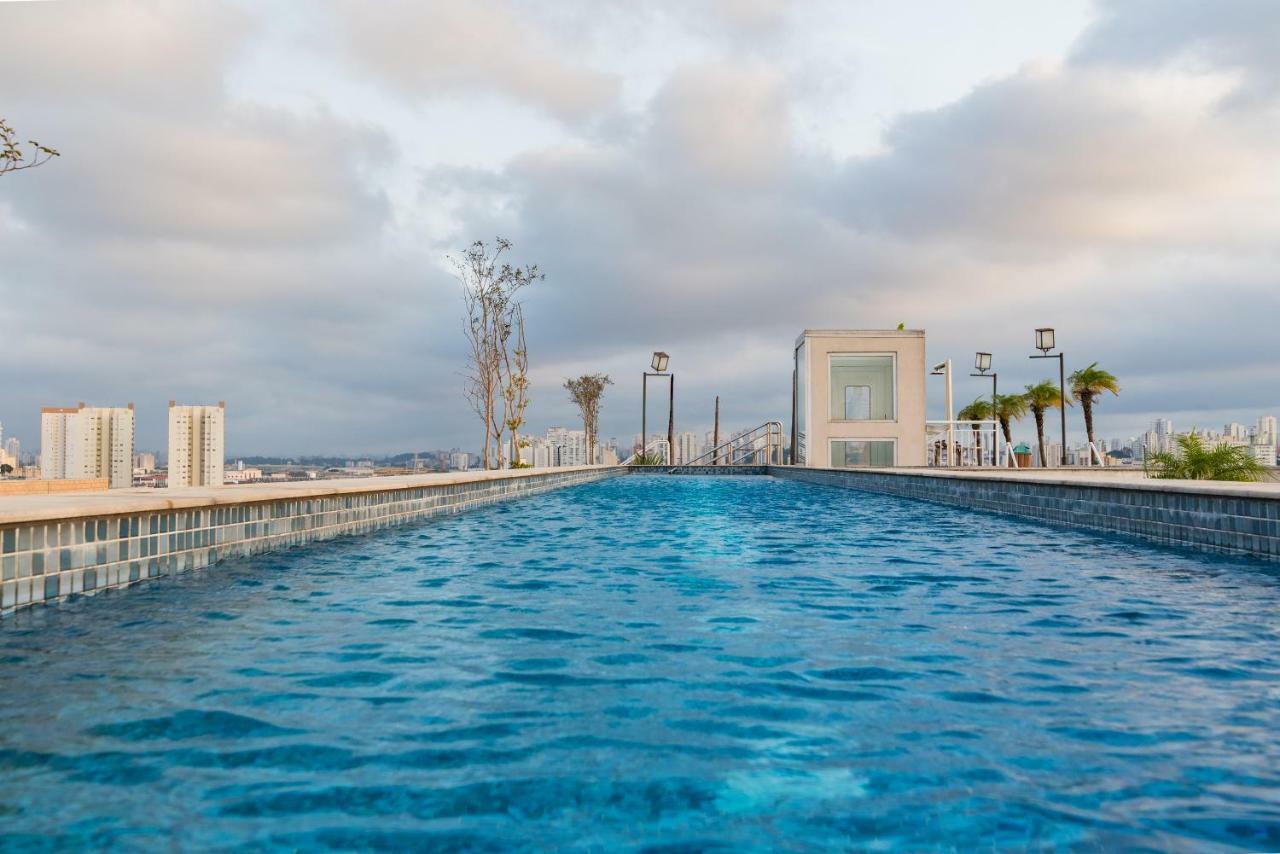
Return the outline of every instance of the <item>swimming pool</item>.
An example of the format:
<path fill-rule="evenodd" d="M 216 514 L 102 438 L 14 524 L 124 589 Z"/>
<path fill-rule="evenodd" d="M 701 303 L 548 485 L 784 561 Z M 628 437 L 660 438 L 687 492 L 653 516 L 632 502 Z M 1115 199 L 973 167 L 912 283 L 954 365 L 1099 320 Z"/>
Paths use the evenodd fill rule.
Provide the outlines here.
<path fill-rule="evenodd" d="M 0 623 L 0 848 L 50 847 L 643 849 L 647 846 L 752 849 L 1063 847 L 1280 848 L 1280 584 L 1274 564 L 1182 552 L 920 502 L 766 478 L 626 476 L 393 530 L 238 562 L 82 601 L 37 609 Z"/>

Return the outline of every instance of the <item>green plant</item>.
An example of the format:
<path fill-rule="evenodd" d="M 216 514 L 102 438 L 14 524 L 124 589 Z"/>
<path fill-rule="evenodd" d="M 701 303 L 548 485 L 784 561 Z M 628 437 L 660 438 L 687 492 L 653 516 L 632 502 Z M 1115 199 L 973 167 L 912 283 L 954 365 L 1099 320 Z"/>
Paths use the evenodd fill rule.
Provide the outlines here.
<path fill-rule="evenodd" d="M 54 157 L 60 156 L 58 151 L 32 140 L 27 141 L 31 149 L 25 151 L 19 142 L 15 131 L 4 119 L 0 117 L 0 175 L 31 168 L 41 165 Z"/>
<path fill-rule="evenodd" d="M 996 396 L 995 407 L 995 417 L 1001 427 L 1006 442 L 1011 445 L 1013 444 L 1011 433 L 1011 422 L 1020 420 L 1028 413 L 1028 403 L 1024 394 L 1004 394 Z"/>
<path fill-rule="evenodd" d="M 1089 443 L 1094 444 L 1093 407 L 1103 392 L 1109 391 L 1114 395 L 1118 395 L 1120 391 L 1116 377 L 1109 373 L 1098 368 L 1096 361 L 1083 369 L 1076 370 L 1067 378 L 1070 388 L 1072 397 L 1080 402 L 1085 421 L 1086 432 Z"/>
<path fill-rule="evenodd" d="M 1190 434 L 1176 436 L 1177 452 L 1159 452 L 1148 454 L 1144 462 L 1144 470 L 1148 477 L 1163 479 L 1178 479 L 1253 482 L 1267 478 L 1269 474 L 1266 468 L 1254 458 L 1250 449 L 1244 446 L 1221 444 L 1211 448 L 1206 446 L 1201 436 L 1193 430 Z"/>
<path fill-rule="evenodd" d="M 665 455 L 657 451 L 649 451 L 647 452 L 639 452 L 635 454 L 631 462 L 632 465 L 654 466 L 666 464 Z"/>
<path fill-rule="evenodd" d="M 1042 467 L 1048 466 L 1048 461 L 1045 446 L 1044 417 L 1047 410 L 1053 408 L 1060 408 L 1063 402 L 1062 396 L 1058 385 L 1049 380 L 1044 380 L 1034 385 L 1028 385 L 1023 396 L 1029 409 L 1035 419 L 1039 453 Z"/>
<path fill-rule="evenodd" d="M 989 401 L 979 398 L 961 409 L 957 416 L 957 420 L 962 421 L 976 422 L 990 420 L 992 413 L 992 407 Z M 982 460 L 982 449 L 981 426 L 975 423 L 970 425 L 973 433 L 975 450 L 978 462 Z"/>
<path fill-rule="evenodd" d="M 533 468 L 534 464 L 533 463 L 517 459 L 510 462 L 510 468 L 515 469 Z"/>

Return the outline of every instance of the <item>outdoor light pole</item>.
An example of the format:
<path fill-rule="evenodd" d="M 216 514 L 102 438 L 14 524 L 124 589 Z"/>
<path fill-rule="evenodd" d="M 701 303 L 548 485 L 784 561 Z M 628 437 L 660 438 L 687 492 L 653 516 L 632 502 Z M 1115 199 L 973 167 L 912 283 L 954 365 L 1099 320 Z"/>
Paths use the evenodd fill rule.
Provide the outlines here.
<path fill-rule="evenodd" d="M 1060 366 L 1060 408 L 1061 430 L 1061 453 L 1060 466 L 1067 466 L 1066 433 L 1066 424 L 1065 365 L 1064 354 L 1060 353 L 1050 355 L 1049 351 L 1055 348 L 1055 332 L 1053 328 L 1037 328 L 1035 332 L 1036 336 L 1036 348 L 1041 350 L 1041 355 L 1032 355 L 1028 358 L 1037 359 L 1047 358 L 1059 360 Z"/>
<path fill-rule="evenodd" d="M 952 382 L 952 364 L 950 358 L 935 366 L 932 371 L 932 375 L 940 375 L 945 377 L 945 402 L 947 414 L 947 466 L 955 466 L 954 416 Z"/>
<path fill-rule="evenodd" d="M 673 465 L 675 461 L 674 442 L 674 373 L 666 373 L 669 357 L 667 353 L 655 350 L 651 362 L 652 372 L 644 372 L 642 376 L 642 415 L 641 454 L 647 454 L 647 379 L 651 376 L 668 376 L 670 382 L 668 431 L 668 448 L 669 460 Z"/>
<path fill-rule="evenodd" d="M 998 386 L 998 376 L 997 372 L 986 373 L 991 369 L 992 359 L 990 353 L 979 352 L 975 353 L 975 367 L 978 373 L 970 373 L 971 377 L 989 377 L 992 381 L 992 402 L 991 418 L 998 423 L 997 410 Z M 993 429 L 992 454 L 992 466 L 999 466 L 997 448 L 999 442 L 998 433 L 998 426 Z"/>

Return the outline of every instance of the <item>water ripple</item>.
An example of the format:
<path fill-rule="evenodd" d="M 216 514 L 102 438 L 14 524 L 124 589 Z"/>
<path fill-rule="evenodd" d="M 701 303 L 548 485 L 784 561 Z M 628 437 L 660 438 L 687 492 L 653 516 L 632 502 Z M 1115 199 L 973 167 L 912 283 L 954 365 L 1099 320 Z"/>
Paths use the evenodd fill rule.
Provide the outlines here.
<path fill-rule="evenodd" d="M 83 602 L 40 609 L 0 624 L 0 815 L 8 819 L 0 850 L 173 849 L 208 850 L 839 850 L 858 849 L 1269 850 L 1280 848 L 1280 693 L 1280 581 L 1273 567 L 1242 559 L 1197 555 L 922 503 L 762 478 L 626 478 L 373 534 L 222 565 Z"/>

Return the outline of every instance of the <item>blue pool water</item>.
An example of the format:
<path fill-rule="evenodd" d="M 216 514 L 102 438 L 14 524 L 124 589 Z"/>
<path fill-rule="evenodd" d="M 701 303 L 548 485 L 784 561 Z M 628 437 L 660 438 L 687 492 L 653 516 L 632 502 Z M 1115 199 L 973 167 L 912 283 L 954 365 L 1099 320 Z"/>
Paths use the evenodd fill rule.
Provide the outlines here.
<path fill-rule="evenodd" d="M 1275 568 L 1257 562 L 1173 551 L 933 505 L 766 478 L 623 477 L 370 536 L 239 562 L 86 600 L 28 611 L 0 624 L 0 849 L 326 849 L 808 850 L 1025 848 L 1280 849 L 1280 585 Z"/>

